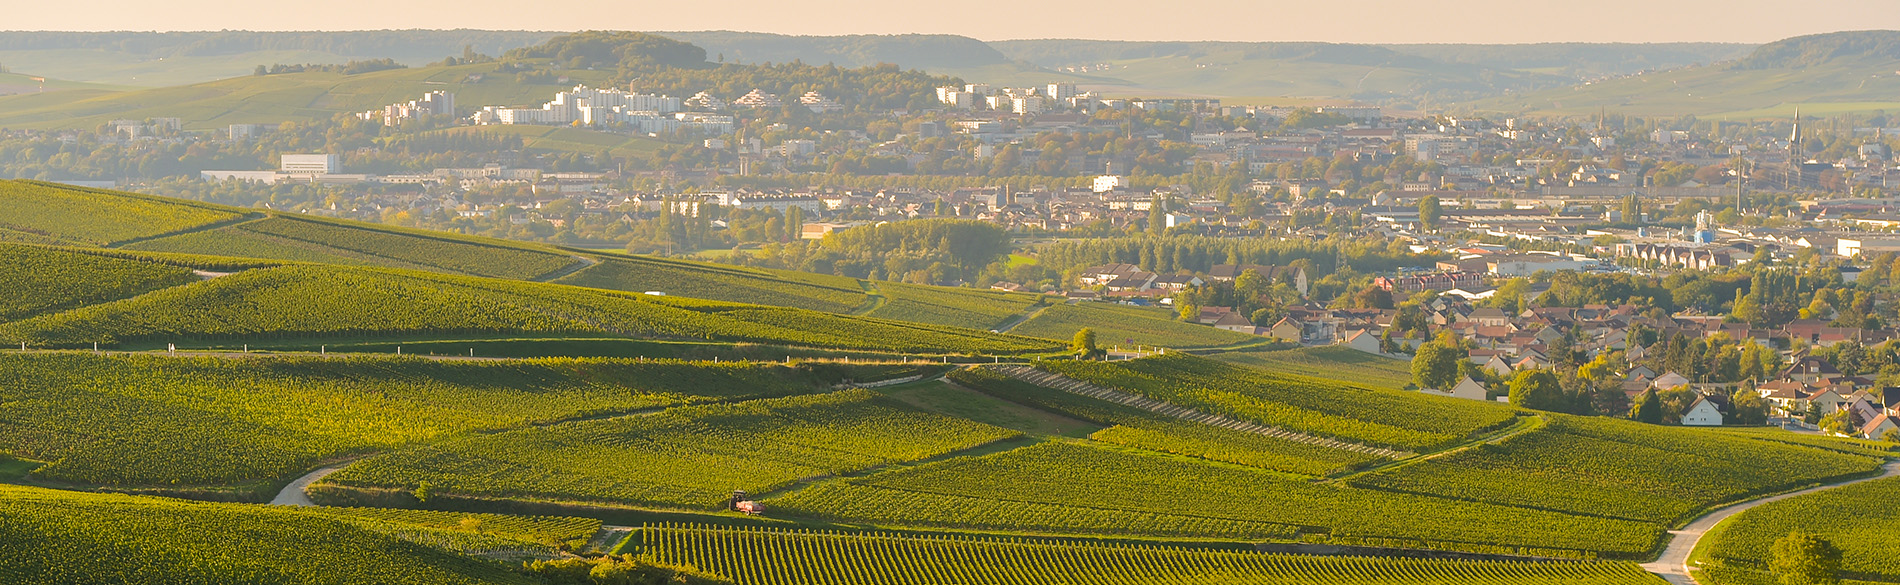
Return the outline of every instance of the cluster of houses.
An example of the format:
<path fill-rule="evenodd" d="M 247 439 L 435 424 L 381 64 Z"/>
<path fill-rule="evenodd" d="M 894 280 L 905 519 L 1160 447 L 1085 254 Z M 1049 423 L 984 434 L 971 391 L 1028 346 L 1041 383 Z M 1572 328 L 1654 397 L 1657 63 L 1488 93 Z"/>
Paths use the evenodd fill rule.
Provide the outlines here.
<path fill-rule="evenodd" d="M 1446 294 L 1419 308 L 1431 335 L 1446 331 L 1469 343 L 1468 361 L 1501 379 L 1521 370 L 1553 368 L 1552 348 L 1562 344 L 1584 355 L 1620 350 L 1632 364 L 1648 362 L 1652 350 L 1630 337 L 1639 327 L 1654 331 L 1661 341 L 1680 335 L 1703 340 L 1717 336 L 1774 350 L 1786 347 L 1821 347 L 1848 341 L 1874 346 L 1900 335 L 1900 330 L 1831 327 L 1826 320 L 1800 319 L 1776 328 L 1752 328 L 1745 324 L 1725 322 L 1724 317 L 1682 314 L 1665 316 L 1639 305 L 1528 308 L 1522 311 L 1506 310 L 1464 296 Z M 1844 375 L 1819 356 L 1791 354 L 1792 364 L 1769 381 L 1754 381 L 1754 387 L 1775 411 L 1798 420 L 1811 411 L 1824 416 L 1845 410 L 1858 435 L 1878 439 L 1900 426 L 1900 388 L 1877 388 L 1872 378 Z M 1228 307 L 1202 307 L 1193 320 L 1207 326 L 1307 345 L 1341 345 L 1368 353 L 1402 358 L 1431 336 L 1417 334 L 1389 335 L 1401 313 L 1391 309 L 1331 308 L 1310 302 L 1284 307 L 1284 316 L 1272 324 L 1257 324 Z M 1089 289 L 1068 293 L 1073 298 L 1138 302 L 1214 281 L 1230 281 L 1249 270 L 1306 292 L 1306 272 L 1289 266 L 1219 265 L 1202 274 L 1162 275 L 1131 264 L 1119 263 L 1091 267 L 1078 272 L 1078 284 Z M 1638 364 L 1627 372 L 1621 388 L 1632 402 L 1645 391 L 1690 388 L 1698 394 L 1678 415 L 1684 425 L 1723 425 L 1737 383 L 1697 383 L 1676 372 L 1657 372 Z M 1449 389 L 1421 391 L 1461 398 L 1492 401 L 1493 388 L 1467 377 Z"/>
<path fill-rule="evenodd" d="M 1741 383 L 1697 383 L 1676 372 L 1656 372 L 1644 364 L 1652 350 L 1630 338 L 1630 331 L 1639 325 L 1657 331 L 1659 340 L 1681 335 L 1698 338 L 1719 336 L 1776 350 L 1798 339 L 1811 346 L 1825 346 L 1849 340 L 1868 345 L 1884 342 L 1900 334 L 1893 330 L 1830 327 L 1822 320 L 1798 320 L 1774 329 L 1752 329 L 1742 324 L 1724 323 L 1722 317 L 1682 315 L 1655 318 L 1636 306 L 1540 307 L 1514 314 L 1492 307 L 1475 307 L 1454 298 L 1442 298 L 1428 307 L 1427 316 L 1435 330 L 1447 330 L 1475 345 L 1467 358 L 1475 365 L 1503 378 L 1520 370 L 1551 368 L 1550 347 L 1573 330 L 1580 335 L 1572 347 L 1588 355 L 1604 351 L 1621 351 L 1633 365 L 1626 373 L 1620 389 L 1633 401 L 1643 392 L 1689 388 L 1698 396 L 1679 413 L 1682 424 L 1696 426 L 1722 425 L 1729 411 L 1730 397 Z M 1900 388 L 1880 388 L 1870 377 L 1845 375 L 1821 357 L 1796 353 L 1791 364 L 1771 379 L 1752 386 L 1775 412 L 1798 420 L 1811 412 L 1822 417 L 1846 410 L 1854 435 L 1878 439 L 1900 426 Z M 1482 400 L 1488 398 L 1485 386 L 1467 378 L 1442 394 Z M 1377 338 L 1346 344 L 1357 349 L 1378 352 Z"/>

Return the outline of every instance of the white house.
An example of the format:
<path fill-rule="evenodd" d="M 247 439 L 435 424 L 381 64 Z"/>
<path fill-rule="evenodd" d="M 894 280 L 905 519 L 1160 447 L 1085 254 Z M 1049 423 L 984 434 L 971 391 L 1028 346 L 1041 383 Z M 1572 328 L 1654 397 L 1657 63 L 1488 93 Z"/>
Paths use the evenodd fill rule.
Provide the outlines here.
<path fill-rule="evenodd" d="M 1384 355 L 1382 351 L 1379 337 L 1366 330 L 1357 330 L 1348 334 L 1342 341 L 1343 345 L 1360 351 L 1377 355 Z"/>
<path fill-rule="evenodd" d="M 1669 372 L 1653 380 L 1652 387 L 1661 390 L 1666 390 L 1671 389 L 1689 384 L 1690 380 L 1683 376 L 1673 372 Z"/>
<path fill-rule="evenodd" d="M 1450 391 L 1442 391 L 1426 389 L 1420 391 L 1425 393 L 1456 398 L 1484 401 L 1489 400 L 1488 391 L 1484 386 L 1468 376 L 1464 376 Z"/>
<path fill-rule="evenodd" d="M 1686 426 L 1719 426 L 1723 424 L 1723 415 L 1715 404 L 1702 397 L 1698 397 L 1696 401 L 1682 414 L 1681 423 Z"/>

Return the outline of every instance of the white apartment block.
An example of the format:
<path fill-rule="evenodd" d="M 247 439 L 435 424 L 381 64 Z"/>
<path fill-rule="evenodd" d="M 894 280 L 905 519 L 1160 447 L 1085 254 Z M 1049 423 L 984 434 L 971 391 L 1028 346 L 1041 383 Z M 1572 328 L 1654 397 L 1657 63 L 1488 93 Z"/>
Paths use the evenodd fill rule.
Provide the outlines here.
<path fill-rule="evenodd" d="M 1031 115 L 1040 114 L 1044 109 L 1045 104 L 1043 96 L 1022 96 L 1011 98 L 1011 102 L 1010 111 L 1017 114 L 1024 115 Z"/>
<path fill-rule="evenodd" d="M 340 170 L 340 159 L 338 155 L 332 154 L 282 154 L 280 160 L 280 172 L 289 174 L 304 175 L 333 174 Z"/>
<path fill-rule="evenodd" d="M 1056 100 L 1067 100 L 1076 97 L 1078 94 L 1075 84 L 1068 82 L 1048 83 L 1045 95 L 1050 98 Z"/>

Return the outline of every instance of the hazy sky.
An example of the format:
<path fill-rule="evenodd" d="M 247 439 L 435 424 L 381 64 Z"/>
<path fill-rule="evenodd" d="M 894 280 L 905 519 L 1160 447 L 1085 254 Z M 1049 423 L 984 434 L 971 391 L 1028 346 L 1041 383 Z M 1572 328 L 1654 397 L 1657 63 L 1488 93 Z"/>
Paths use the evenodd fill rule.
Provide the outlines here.
<path fill-rule="evenodd" d="M 726 0 L 721 2 L 596 0 L 329 0 L 263 3 L 256 0 L 94 0 L 78 3 L 8 0 L 0 30 L 352 30 L 398 28 L 471 28 L 525 30 L 733 30 L 803 34 L 950 33 L 990 40 L 1025 38 L 1075 38 L 1141 40 L 1329 41 L 1371 43 L 1437 42 L 1498 43 L 1565 41 L 1612 42 L 1720 41 L 1759 43 L 1809 33 L 1900 27 L 1900 3 L 1893 0 L 1495 0 L 1092 0 L 1084 2 L 947 2 L 847 0 Z"/>

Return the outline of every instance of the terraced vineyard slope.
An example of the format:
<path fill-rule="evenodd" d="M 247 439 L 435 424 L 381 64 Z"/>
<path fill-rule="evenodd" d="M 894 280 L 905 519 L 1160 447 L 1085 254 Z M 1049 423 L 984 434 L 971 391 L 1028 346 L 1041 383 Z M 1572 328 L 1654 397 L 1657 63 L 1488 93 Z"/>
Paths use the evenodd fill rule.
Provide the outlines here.
<path fill-rule="evenodd" d="M 885 298 L 867 315 L 873 317 L 982 330 L 994 329 L 1045 300 L 1040 295 L 983 290 L 925 286 L 878 280 L 875 284 L 878 293 Z"/>
<path fill-rule="evenodd" d="M 0 290 L 8 291 L 0 301 L 0 322 L 102 302 L 110 301 L 199 280 L 189 269 L 132 260 L 97 256 L 48 248 L 0 243 Z"/>
<path fill-rule="evenodd" d="M 249 271 L 116 302 L 91 306 L 0 326 L 0 339 L 45 347 L 84 347 L 90 344 L 201 342 L 254 343 L 334 338 L 452 339 L 458 336 L 539 334 L 766 343 L 892 352 L 1009 354 L 1057 349 L 1055 342 L 983 332 L 827 314 L 812 311 L 642 295 L 558 285 L 487 279 L 388 269 L 298 265 Z"/>
<path fill-rule="evenodd" d="M 0 180 L 0 229 L 0 240 L 97 245 L 102 246 L 240 219 L 243 212 L 221 206 L 121 192 L 87 189 L 34 181 Z"/>
<path fill-rule="evenodd" d="M 705 401 L 805 393 L 823 389 L 854 370 L 842 367 L 811 370 L 741 364 L 699 364 L 613 360 L 435 361 L 414 358 L 362 358 L 343 360 L 304 358 L 225 359 L 146 356 L 99 356 L 83 353 L 0 354 L 0 452 L 47 463 L 31 473 L 33 478 L 83 484 L 175 489 L 245 484 L 251 497 L 266 498 L 259 485 L 300 473 L 322 461 L 371 450 L 392 448 L 473 430 L 501 430 L 523 424 Z"/>
<path fill-rule="evenodd" d="M 1203 412 L 1138 395 L 1131 394 L 1092 385 L 1059 375 L 1026 366 L 997 366 L 995 370 L 1006 375 L 1037 385 L 1139 409 L 1190 422 L 1262 436 L 1269 438 L 1383 458 L 1402 458 L 1414 456 L 1414 453 L 1369 446 L 1310 435 Z"/>
<path fill-rule="evenodd" d="M 655 258 L 607 256 L 600 263 L 554 281 L 563 284 L 640 293 L 654 291 L 676 296 L 799 308 L 838 313 L 850 312 L 866 302 L 867 296 L 854 280 L 844 279 L 850 287 L 830 286 L 788 279 L 760 270 Z"/>
<path fill-rule="evenodd" d="M 1775 585 L 1778 581 L 1769 570 L 1774 542 L 1796 529 L 1828 540 L 1842 551 L 1841 575 L 1859 582 L 1900 583 L 1900 557 L 1895 556 L 1895 543 L 1900 541 L 1900 513 L 1890 503 L 1900 496 L 1900 478 L 1888 478 L 1841 487 L 1761 505 L 1726 520 L 1705 535 L 1693 556 L 1703 564 L 1697 576 L 1702 583 L 1713 585 Z"/>
<path fill-rule="evenodd" d="M 1069 339 L 1080 329 L 1086 327 L 1095 329 L 1101 344 L 1127 347 L 1141 345 L 1188 349 L 1265 342 L 1261 337 L 1173 319 L 1166 309 L 1125 306 L 1106 303 L 1086 302 L 1074 304 L 1058 304 L 1041 311 L 1011 331 L 1016 334 L 1053 339 Z"/>
<path fill-rule="evenodd" d="M 1044 443 L 988 455 L 950 459 L 861 477 L 829 481 L 764 501 L 770 508 L 794 515 L 891 526 L 938 527 L 992 530 L 1002 527 L 1047 534 L 1092 534 L 1193 537 L 1253 540 L 1294 538 L 1327 542 L 1544 556 L 1636 558 L 1648 552 L 1662 533 L 1660 525 L 1314 483 L 1305 478 L 1130 449 L 1066 442 Z"/>
<path fill-rule="evenodd" d="M 1353 484 L 1383 489 L 1643 521 L 1671 525 L 1714 505 L 1818 482 L 1877 471 L 1881 461 L 1869 457 L 1681 427 L 1654 426 L 1616 419 L 1552 415 L 1553 421 L 1545 428 L 1490 445 L 1359 478 Z"/>
<path fill-rule="evenodd" d="M 891 534 L 844 534 L 778 530 L 735 530 L 673 525 L 648 525 L 637 533 L 628 548 L 665 563 L 690 565 L 726 576 L 741 585 L 793 585 L 822 582 L 843 585 L 920 585 L 946 583 L 993 585 L 1088 583 L 1095 585 L 1178 585 L 1224 583 L 1240 585 L 1633 585 L 1663 583 L 1632 564 L 1616 562 L 1568 563 L 1487 562 L 1385 558 L 1292 556 L 1232 550 L 1094 544 L 1018 539 L 908 537 Z"/>
<path fill-rule="evenodd" d="M 532 428 L 429 445 L 363 460 L 324 480 L 329 484 L 346 487 L 411 490 L 425 482 L 443 493 L 498 498 L 521 498 L 714 509 L 736 488 L 758 495 L 805 478 L 842 473 L 882 464 L 934 457 L 1015 436 L 1014 431 L 911 409 L 869 390 L 851 390 L 830 394 L 671 409 L 662 413 Z"/>
<path fill-rule="evenodd" d="M 1400 390 L 1411 384 L 1412 378 L 1409 362 L 1368 353 L 1342 346 L 1320 346 L 1295 349 L 1239 351 L 1215 353 L 1207 357 L 1225 362 L 1281 374 L 1308 376 L 1383 389 Z"/>
<path fill-rule="evenodd" d="M 1088 435 L 1091 440 L 1311 476 L 1322 476 L 1384 460 L 1366 449 L 1350 450 L 1333 448 L 1320 442 L 1302 441 L 1250 432 L 1227 426 L 1214 426 L 1154 411 L 1031 383 L 1002 374 L 1002 368 L 980 367 L 954 371 L 948 377 L 955 383 L 1004 400 L 1054 412 L 1108 427 Z"/>
<path fill-rule="evenodd" d="M 185 583 L 252 585 L 291 583 L 314 585 L 359 585 L 367 583 L 401 583 L 411 585 L 535 585 L 539 583 L 496 563 L 459 554 L 538 554 L 549 550 L 545 544 L 518 540 L 516 532 L 481 534 L 402 522 L 397 518 L 355 517 L 296 509 L 232 504 L 201 503 L 148 497 L 72 492 L 0 485 L 0 574 L 0 583 L 111 583 L 129 585 L 171 585 Z"/>
<path fill-rule="evenodd" d="M 568 255 L 504 241 L 349 222 L 279 215 L 213 230 L 191 233 L 135 243 L 126 248 L 140 250 L 274 259 L 335 264 L 419 269 L 479 276 L 524 280 L 556 272 L 583 261 Z"/>
<path fill-rule="evenodd" d="M 1155 401 L 1255 424 L 1361 444 L 1411 451 L 1455 443 L 1473 434 L 1508 423 L 1514 416 L 1512 409 L 1498 404 L 1427 396 L 1315 378 L 1272 373 L 1174 352 L 1162 355 L 1120 362 L 1039 361 L 1037 368 L 1098 386 Z"/>

